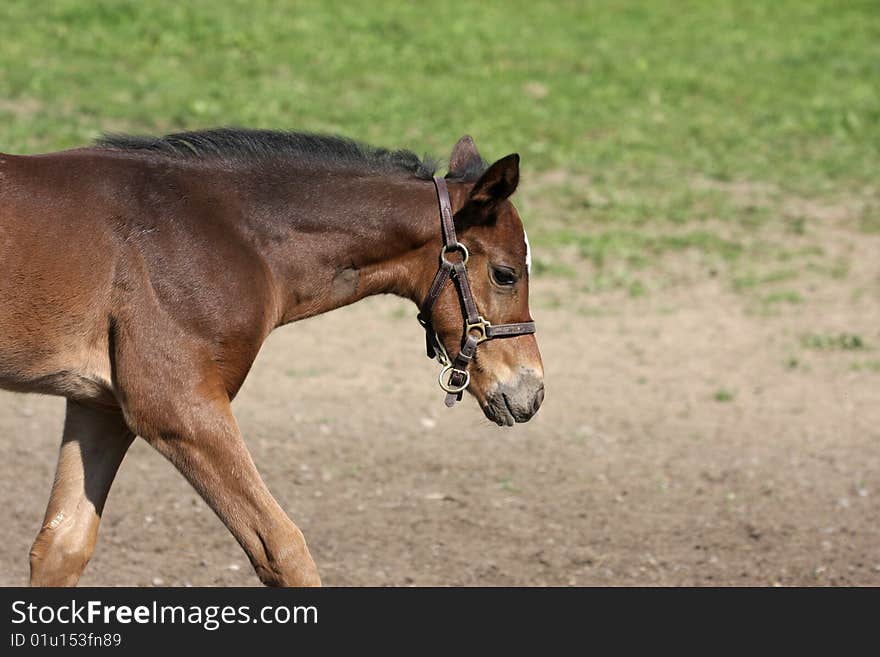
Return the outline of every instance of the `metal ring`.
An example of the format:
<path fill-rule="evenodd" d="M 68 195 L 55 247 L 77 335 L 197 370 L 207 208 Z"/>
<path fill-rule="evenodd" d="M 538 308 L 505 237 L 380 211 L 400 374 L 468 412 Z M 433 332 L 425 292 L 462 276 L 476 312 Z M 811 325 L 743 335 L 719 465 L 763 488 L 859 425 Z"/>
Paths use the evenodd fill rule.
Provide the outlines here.
<path fill-rule="evenodd" d="M 470 382 L 470 374 L 468 370 L 459 370 L 454 368 L 452 364 L 449 364 L 442 369 L 438 377 L 438 381 L 441 388 L 448 393 L 452 394 L 456 394 L 461 392 L 467 388 Z M 465 374 L 465 381 L 460 386 L 456 387 L 451 385 L 446 381 L 444 381 L 445 376 L 448 371 L 459 372 Z"/>
<path fill-rule="evenodd" d="M 469 254 L 468 250 L 464 244 L 459 242 L 454 245 L 444 245 L 441 250 L 440 255 L 441 261 L 455 264 L 445 258 L 445 256 L 449 251 L 456 250 L 461 253 L 461 260 L 462 264 L 466 264 L 469 258 Z"/>

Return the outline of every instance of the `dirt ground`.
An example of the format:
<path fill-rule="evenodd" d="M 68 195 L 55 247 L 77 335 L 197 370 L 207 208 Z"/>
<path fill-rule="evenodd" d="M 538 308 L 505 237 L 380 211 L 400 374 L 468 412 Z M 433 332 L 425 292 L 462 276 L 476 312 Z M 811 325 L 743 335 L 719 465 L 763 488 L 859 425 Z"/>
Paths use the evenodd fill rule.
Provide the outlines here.
<path fill-rule="evenodd" d="M 255 460 L 275 495 L 304 532 L 327 585 L 880 585 L 880 318 L 878 237 L 864 238 L 847 282 L 812 284 L 804 303 L 780 306 L 774 313 L 751 312 L 743 297 L 713 279 L 641 298 L 596 294 L 576 299 L 574 282 L 551 278 L 535 282 L 532 295 L 546 371 L 546 401 L 534 421 L 508 430 L 489 423 L 471 399 L 449 411 L 435 382 L 436 367 L 423 357 L 421 332 L 406 301 L 378 298 L 276 331 L 268 341 L 234 407 Z M 97 551 L 82 580 L 83 585 L 257 585 L 257 579 L 235 541 L 178 473 L 140 440 L 126 458 L 108 502 Z M 26 584 L 29 545 L 38 530 L 52 478 L 63 415 L 63 400 L 0 392 L 0 434 L 2 442 L 0 585 Z M 799 336 L 811 332 L 859 334 L 869 350 L 809 349 Z M 852 294 L 852 277 L 864 282 L 862 294 Z M 560 308 L 540 301 L 553 297 L 564 300 Z"/>

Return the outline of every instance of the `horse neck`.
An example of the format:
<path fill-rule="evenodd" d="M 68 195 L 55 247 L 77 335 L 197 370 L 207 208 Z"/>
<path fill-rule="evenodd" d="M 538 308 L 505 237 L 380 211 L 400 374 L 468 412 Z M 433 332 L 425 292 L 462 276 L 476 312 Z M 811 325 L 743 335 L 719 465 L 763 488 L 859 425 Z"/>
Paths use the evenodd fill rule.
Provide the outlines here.
<path fill-rule="evenodd" d="M 306 175 L 296 177 L 284 185 L 289 201 L 283 204 L 285 215 L 273 219 L 272 238 L 259 237 L 260 249 L 273 275 L 280 304 L 279 325 L 320 314 L 376 294 L 394 294 L 419 303 L 433 275 L 441 242 L 441 231 L 436 192 L 431 181 L 413 179 Z"/>

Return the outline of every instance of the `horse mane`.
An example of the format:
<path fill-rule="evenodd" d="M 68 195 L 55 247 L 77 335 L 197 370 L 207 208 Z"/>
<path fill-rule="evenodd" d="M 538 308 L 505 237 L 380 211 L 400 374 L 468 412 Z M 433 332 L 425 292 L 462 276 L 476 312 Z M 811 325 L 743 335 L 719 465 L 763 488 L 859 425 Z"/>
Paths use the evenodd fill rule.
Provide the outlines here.
<path fill-rule="evenodd" d="M 142 135 L 106 134 L 96 140 L 95 145 L 100 148 L 131 151 L 164 156 L 178 159 L 217 160 L 232 162 L 263 162 L 284 159 L 303 161 L 313 166 L 348 170 L 353 172 L 386 174 L 393 173 L 408 174 L 416 178 L 430 180 L 437 168 L 437 161 L 429 156 L 421 158 L 409 150 L 391 150 L 370 146 L 344 137 L 309 133 L 224 127 L 206 130 L 174 133 L 159 137 Z"/>

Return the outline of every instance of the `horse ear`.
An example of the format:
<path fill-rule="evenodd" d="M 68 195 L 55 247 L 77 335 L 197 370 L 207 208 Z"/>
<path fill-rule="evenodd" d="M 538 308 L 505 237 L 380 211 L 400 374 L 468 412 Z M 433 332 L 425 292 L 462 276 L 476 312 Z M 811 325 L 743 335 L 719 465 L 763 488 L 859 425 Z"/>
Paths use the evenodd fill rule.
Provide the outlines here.
<path fill-rule="evenodd" d="M 510 197 L 516 189 L 519 181 L 519 155 L 514 153 L 499 160 L 490 166 L 476 183 L 471 191 L 470 200 L 477 204 L 486 206 L 496 204 Z"/>
<path fill-rule="evenodd" d="M 467 226 L 492 224 L 496 218 L 495 209 L 497 205 L 512 195 L 516 189 L 519 181 L 519 155 L 514 153 L 499 160 L 490 166 L 477 181 L 471 191 L 468 199 L 464 206 L 456 216 L 457 228 L 464 230 Z"/>
<path fill-rule="evenodd" d="M 468 172 L 475 169 L 478 170 L 483 166 L 483 161 L 470 135 L 464 135 L 458 141 L 454 147 L 449 162 L 449 169 L 448 178 L 458 177 L 459 178 L 466 177 Z"/>

